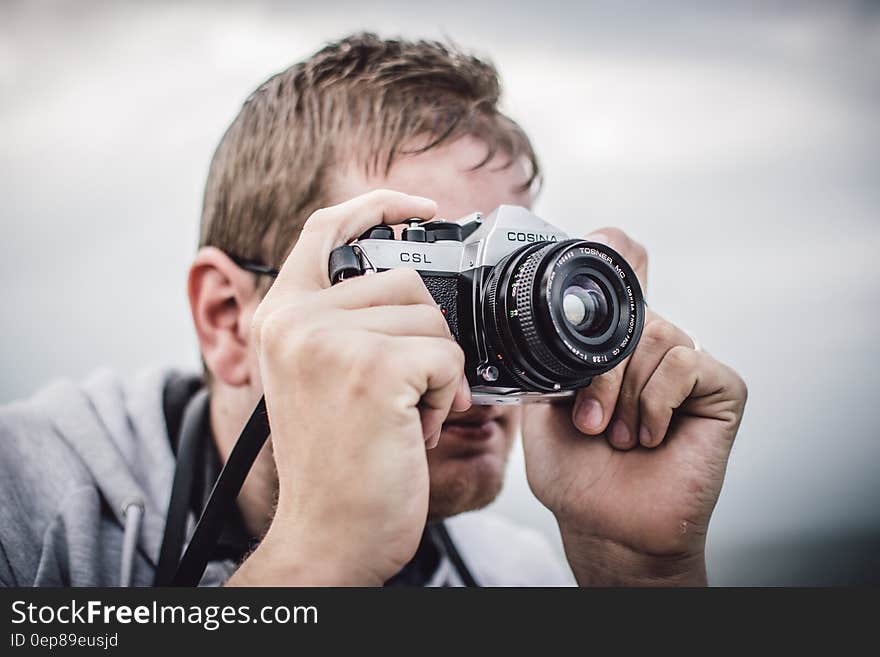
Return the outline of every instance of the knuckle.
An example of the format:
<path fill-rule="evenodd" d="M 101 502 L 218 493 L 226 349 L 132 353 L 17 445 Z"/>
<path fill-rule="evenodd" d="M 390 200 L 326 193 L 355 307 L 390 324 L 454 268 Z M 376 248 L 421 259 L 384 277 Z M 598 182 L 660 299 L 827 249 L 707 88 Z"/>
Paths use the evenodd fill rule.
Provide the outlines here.
<path fill-rule="evenodd" d="M 645 246 L 636 240 L 630 239 L 630 252 L 632 259 L 639 263 L 647 262 L 648 258 L 648 252 Z"/>
<path fill-rule="evenodd" d="M 303 231 L 319 228 L 327 224 L 330 220 L 332 213 L 329 208 L 319 208 L 312 213 L 305 222 L 303 226 Z"/>
<path fill-rule="evenodd" d="M 452 379 L 460 376 L 464 369 L 465 360 L 463 351 L 454 343 L 450 341 L 447 341 L 448 346 L 446 347 L 448 356 L 445 360 L 448 369 L 447 370 L 449 378 Z"/>
<path fill-rule="evenodd" d="M 393 270 L 398 278 L 399 277 L 401 281 L 404 285 L 420 288 L 424 286 L 421 276 L 415 269 L 401 268 Z"/>
<path fill-rule="evenodd" d="M 674 346 L 667 354 L 665 358 L 671 367 L 677 371 L 689 371 L 695 368 L 696 364 L 697 353 L 691 349 L 683 346 Z"/>
<path fill-rule="evenodd" d="M 393 280 L 393 284 L 405 291 L 424 296 L 427 299 L 431 298 L 425 286 L 420 274 L 414 269 L 401 268 L 389 270 L 389 277 Z"/>
<path fill-rule="evenodd" d="M 647 389 L 643 393 L 640 400 L 640 410 L 643 416 L 653 419 L 659 419 L 665 413 L 667 405 L 663 402 L 662 398 L 651 390 Z"/>
<path fill-rule="evenodd" d="M 735 371 L 731 369 L 730 371 L 732 375 L 732 387 L 736 398 L 741 401 L 744 406 L 748 398 L 748 386 L 742 377 Z"/>
<path fill-rule="evenodd" d="M 386 202 L 394 197 L 398 195 L 398 193 L 387 188 L 378 188 L 366 193 L 366 198 L 373 202 L 379 203 Z"/>
<path fill-rule="evenodd" d="M 622 230 L 616 227 L 607 226 L 595 232 L 597 232 L 606 235 L 612 243 L 612 246 L 616 245 L 620 248 L 629 241 L 627 234 Z"/>
<path fill-rule="evenodd" d="M 439 337 L 447 335 L 448 331 L 446 321 L 436 307 L 425 303 L 410 306 L 408 312 L 412 313 L 418 329 L 426 334 Z"/>
<path fill-rule="evenodd" d="M 252 332 L 256 335 L 257 343 L 264 351 L 275 352 L 283 342 L 289 330 L 289 324 L 281 319 L 279 311 L 256 312 L 252 325 Z"/>
<path fill-rule="evenodd" d="M 613 227 L 605 227 L 595 232 L 604 234 L 608 237 L 611 246 L 621 253 L 621 254 L 633 267 L 638 268 L 647 264 L 648 258 L 648 253 L 646 248 L 639 242 L 634 239 L 621 229 Z"/>
<path fill-rule="evenodd" d="M 286 357 L 298 363 L 321 362 L 325 361 L 328 354 L 328 345 L 332 342 L 325 331 L 315 324 L 309 324 L 291 330 L 289 336 L 285 341 L 283 348 Z"/>
<path fill-rule="evenodd" d="M 451 353 L 451 360 L 456 370 L 463 370 L 465 363 L 465 354 L 461 347 L 456 342 L 449 341 L 447 344 L 447 349 L 449 349 Z"/>
<path fill-rule="evenodd" d="M 440 371 L 451 374 L 455 372 L 460 372 L 464 366 L 464 354 L 460 347 L 454 342 L 446 339 L 432 340 L 432 349 L 436 349 L 431 357 Z"/>
<path fill-rule="evenodd" d="M 346 358 L 346 369 L 349 374 L 346 378 L 349 382 L 351 391 L 356 395 L 362 395 L 374 387 L 373 383 L 377 378 L 381 378 L 384 370 L 388 367 L 389 359 L 384 354 L 384 350 L 371 348 L 358 348 L 350 358 Z"/>
<path fill-rule="evenodd" d="M 664 346 L 674 344 L 679 340 L 681 332 L 676 326 L 664 319 L 657 319 L 645 327 L 643 339 L 645 339 L 654 346 Z"/>
<path fill-rule="evenodd" d="M 350 345 L 354 348 L 354 353 L 349 357 L 356 368 L 362 371 L 374 372 L 383 370 L 391 360 L 384 349 L 375 348 L 367 338 L 367 334 L 363 333 L 364 339 L 357 344 Z"/>
<path fill-rule="evenodd" d="M 435 306 L 428 305 L 424 304 L 419 306 L 420 312 L 424 313 L 424 322 L 426 326 L 430 328 L 432 333 L 436 335 L 443 336 L 447 335 L 449 332 L 448 324 L 443 316 Z"/>
<path fill-rule="evenodd" d="M 312 376 L 315 370 L 324 369 L 332 365 L 332 360 L 337 357 L 336 352 L 330 345 L 336 343 L 319 321 L 298 322 L 296 316 L 308 316 L 308 312 L 299 312 L 290 306 L 281 311 L 276 311 L 268 315 L 261 321 L 259 329 L 260 350 L 267 358 L 272 367 L 280 367 L 293 376 Z"/>

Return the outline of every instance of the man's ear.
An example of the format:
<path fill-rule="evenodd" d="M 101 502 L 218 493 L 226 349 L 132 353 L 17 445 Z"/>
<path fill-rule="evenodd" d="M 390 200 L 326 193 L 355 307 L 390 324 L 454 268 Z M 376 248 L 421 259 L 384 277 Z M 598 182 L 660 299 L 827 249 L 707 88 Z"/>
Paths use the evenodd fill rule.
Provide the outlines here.
<path fill-rule="evenodd" d="M 198 252 L 190 268 L 188 280 L 188 296 L 201 353 L 207 367 L 214 377 L 231 386 L 248 385 L 251 380 L 250 361 L 250 319 L 259 300 L 259 293 L 252 274 L 241 269 L 222 251 L 214 247 L 202 247 Z"/>

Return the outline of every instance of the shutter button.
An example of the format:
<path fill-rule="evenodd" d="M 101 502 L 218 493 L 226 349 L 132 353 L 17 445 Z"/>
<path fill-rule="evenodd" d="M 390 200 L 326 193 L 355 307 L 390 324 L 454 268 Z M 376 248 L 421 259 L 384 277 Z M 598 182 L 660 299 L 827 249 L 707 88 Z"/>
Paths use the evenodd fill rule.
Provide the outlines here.
<path fill-rule="evenodd" d="M 404 229 L 402 236 L 403 240 L 413 242 L 427 242 L 427 236 L 425 228 L 421 224 L 419 219 L 411 219 L 406 222 L 410 225 Z"/>

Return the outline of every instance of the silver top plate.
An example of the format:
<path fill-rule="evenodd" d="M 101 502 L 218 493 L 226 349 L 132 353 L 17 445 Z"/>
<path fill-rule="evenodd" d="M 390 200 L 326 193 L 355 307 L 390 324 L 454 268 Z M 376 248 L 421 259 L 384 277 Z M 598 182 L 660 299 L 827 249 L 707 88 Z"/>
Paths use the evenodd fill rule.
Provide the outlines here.
<path fill-rule="evenodd" d="M 421 271 L 460 272 L 482 266 L 493 266 L 510 253 L 529 243 L 544 241 L 559 241 L 569 238 L 564 232 L 536 216 L 529 210 L 519 206 L 503 205 L 484 218 L 473 214 L 458 221 L 464 226 L 470 226 L 475 222 L 480 224 L 464 242 L 440 241 L 433 243 L 383 239 L 368 239 L 357 242 L 367 269 L 379 270 L 398 268 L 409 268 Z"/>

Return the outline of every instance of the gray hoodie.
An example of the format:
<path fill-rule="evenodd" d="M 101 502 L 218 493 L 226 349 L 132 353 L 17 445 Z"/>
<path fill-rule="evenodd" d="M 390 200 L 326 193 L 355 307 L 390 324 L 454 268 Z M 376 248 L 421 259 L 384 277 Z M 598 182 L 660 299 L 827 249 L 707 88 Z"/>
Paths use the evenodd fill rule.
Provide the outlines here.
<path fill-rule="evenodd" d="M 153 370 L 125 380 L 108 371 L 98 372 L 81 385 L 58 381 L 30 399 L 0 407 L 0 586 L 118 586 L 121 582 L 144 587 L 152 583 L 163 534 L 175 463 L 163 410 L 163 390 L 171 376 L 181 376 L 171 370 Z M 448 530 L 473 574 L 482 585 L 569 585 L 572 575 L 537 531 L 517 527 L 492 513 L 479 512 L 460 515 L 447 521 Z M 209 563 L 201 585 L 221 585 L 233 572 L 235 564 L 226 560 Z M 455 585 L 460 583 L 448 560 L 442 558 L 430 584 Z"/>

